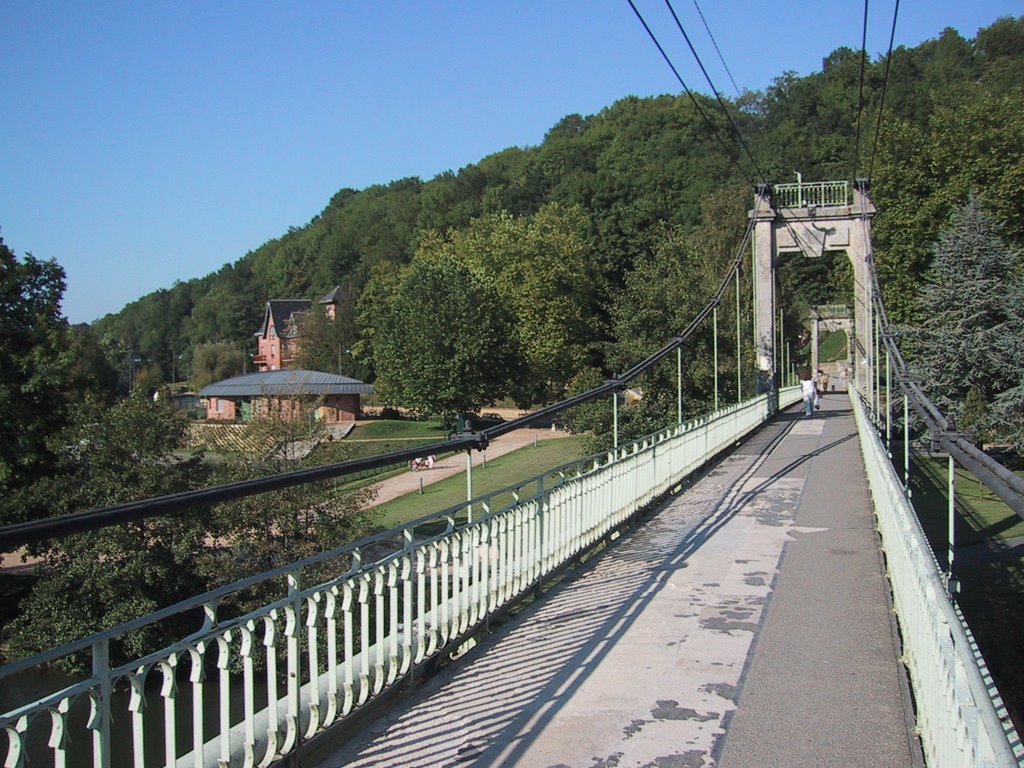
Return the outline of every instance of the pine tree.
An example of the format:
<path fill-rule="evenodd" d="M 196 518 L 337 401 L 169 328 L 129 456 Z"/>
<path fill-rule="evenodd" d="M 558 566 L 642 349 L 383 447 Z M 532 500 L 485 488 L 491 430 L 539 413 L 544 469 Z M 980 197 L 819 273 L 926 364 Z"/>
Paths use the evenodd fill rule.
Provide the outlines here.
<path fill-rule="evenodd" d="M 1021 278 L 1021 256 L 1005 244 L 999 224 L 983 211 L 973 194 L 965 205 L 954 214 L 935 246 L 932 266 L 919 298 L 924 322 L 907 334 L 907 349 L 916 378 L 935 403 L 954 423 L 983 433 L 992 428 L 995 410 L 988 407 L 998 400 L 1004 401 L 1008 391 L 1021 382 L 1020 350 L 1024 347 L 1024 282 Z M 965 415 L 972 424 L 961 423 Z M 970 395 L 971 407 L 965 410 Z"/>

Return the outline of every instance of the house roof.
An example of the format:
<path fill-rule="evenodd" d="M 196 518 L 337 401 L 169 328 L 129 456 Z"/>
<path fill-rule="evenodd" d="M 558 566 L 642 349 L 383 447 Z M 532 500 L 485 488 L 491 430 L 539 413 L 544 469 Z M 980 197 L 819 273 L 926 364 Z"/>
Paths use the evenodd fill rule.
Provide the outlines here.
<path fill-rule="evenodd" d="M 270 397 L 313 395 L 370 394 L 374 391 L 372 386 L 356 379 L 330 373 L 300 369 L 284 369 L 246 374 L 211 384 L 199 391 L 198 397 L 217 397 L 227 399 L 237 399 L 263 396 Z"/>
<path fill-rule="evenodd" d="M 339 303 L 341 295 L 341 290 L 340 286 L 335 286 L 332 290 L 327 293 L 323 298 L 319 300 L 319 304 L 335 304 Z"/>
<path fill-rule="evenodd" d="M 308 300 L 271 300 L 267 302 L 263 321 L 259 329 L 255 332 L 254 336 L 264 336 L 268 331 L 268 324 L 271 318 L 278 335 L 283 337 L 289 330 L 289 323 L 294 313 L 303 313 L 310 309 L 312 302 Z"/>

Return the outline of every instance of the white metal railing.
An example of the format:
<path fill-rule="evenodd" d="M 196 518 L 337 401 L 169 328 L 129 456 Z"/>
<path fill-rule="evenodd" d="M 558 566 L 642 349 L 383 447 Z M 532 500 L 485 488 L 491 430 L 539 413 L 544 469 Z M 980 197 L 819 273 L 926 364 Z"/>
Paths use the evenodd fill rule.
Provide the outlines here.
<path fill-rule="evenodd" d="M 496 611 L 533 588 L 550 573 L 596 543 L 703 464 L 771 416 L 771 395 L 762 395 L 587 461 L 586 467 L 546 488 L 541 480 L 534 495 L 457 528 L 454 508 L 384 534 L 233 584 L 91 637 L 0 668 L 0 686 L 14 675 L 38 669 L 75 653 L 91 652 L 92 675 L 0 714 L 0 730 L 7 736 L 5 768 L 20 768 L 33 750 L 32 764 L 64 765 L 69 754 L 92 766 L 267 766 L 407 677 L 418 664 L 456 649 Z M 205 617 L 193 633 L 155 653 L 114 668 L 108 663 L 111 643 L 163 620 L 199 612 Z M 279 598 L 242 616 L 227 619 L 221 607 L 244 592 L 279 584 Z M 130 757 L 112 760 L 112 722 L 130 723 Z M 337 577 L 308 584 L 310 570 L 339 562 Z M 443 531 L 418 541 L 414 532 L 429 520 L 444 520 Z M 779 391 L 782 408 L 799 399 L 799 387 Z M 85 703 L 90 710 L 84 722 L 69 715 Z M 398 536 L 400 541 L 385 555 L 370 555 Z M 490 507 L 487 497 L 473 501 L 486 510 Z"/>
<path fill-rule="evenodd" d="M 829 181 L 825 182 L 807 182 L 780 184 L 773 185 L 773 194 L 775 207 L 794 208 L 804 208 L 812 206 L 833 207 L 849 205 L 850 194 L 848 181 Z"/>
<path fill-rule="evenodd" d="M 884 447 L 869 418 L 858 393 L 850 393 L 893 593 L 893 599 L 903 638 L 903 661 L 908 669 L 917 708 L 917 720 L 927 763 L 931 767 L 960 766 L 967 768 L 1019 766 L 1024 758 L 1024 749 L 960 613 L 948 598 L 940 569 Z"/>

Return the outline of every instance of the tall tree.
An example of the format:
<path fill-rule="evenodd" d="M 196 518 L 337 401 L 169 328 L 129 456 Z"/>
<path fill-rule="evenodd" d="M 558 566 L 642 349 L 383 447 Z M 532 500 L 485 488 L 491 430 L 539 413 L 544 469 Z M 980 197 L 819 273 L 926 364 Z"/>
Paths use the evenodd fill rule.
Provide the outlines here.
<path fill-rule="evenodd" d="M 19 261 L 12 250 L 0 240 L 0 421 L 4 426 L 5 439 L 0 442 L 0 492 L 9 498 L 10 493 L 48 472 L 55 458 L 46 443 L 47 438 L 65 423 L 67 392 L 74 362 L 70 330 L 60 310 L 65 283 L 63 270 L 54 260 L 40 261 L 29 255 Z M 11 524 L 12 504 L 6 502 L 0 515 L 0 522 Z"/>
<path fill-rule="evenodd" d="M 372 353 L 377 373 L 376 386 L 382 397 L 428 415 L 451 418 L 456 413 L 477 410 L 505 394 L 517 358 L 510 314 L 487 277 L 450 253 L 430 258 L 416 258 L 403 273 L 388 306 L 382 310 L 372 338 Z"/>
<path fill-rule="evenodd" d="M 39 568 L 40 579 L 11 630 L 12 649 L 18 655 L 59 645 L 143 615 L 202 590 L 203 584 L 197 579 L 198 559 L 205 551 L 203 515 L 194 511 L 51 540 L 35 550 L 42 558 Z M 50 437 L 49 446 L 57 459 L 52 475 L 38 480 L 30 490 L 54 516 L 192 489 L 205 481 L 206 473 L 200 461 L 175 457 L 185 423 L 165 403 L 156 403 L 138 393 L 111 406 L 89 398 L 75 405 L 68 427 Z M 129 636 L 120 652 L 141 653 L 161 642 L 157 626 Z"/>
<path fill-rule="evenodd" d="M 593 254 L 585 236 L 585 219 L 580 209 L 550 204 L 531 217 L 515 217 L 506 213 L 488 215 L 473 221 L 466 230 L 450 233 L 450 237 L 424 237 L 421 254 L 453 253 L 492 280 L 500 302 L 509 308 L 514 319 L 513 333 L 522 359 L 509 388 L 522 408 L 562 398 L 568 381 L 591 360 L 604 328 L 595 319 L 601 285 L 593 265 Z"/>
<path fill-rule="evenodd" d="M 245 368 L 244 353 L 233 345 L 225 342 L 217 342 L 199 345 L 194 352 L 191 384 L 195 390 L 199 390 L 211 383 L 242 374 Z"/>
<path fill-rule="evenodd" d="M 942 411 L 962 428 L 985 431 L 992 427 L 991 418 L 985 414 L 996 397 L 1018 382 L 1020 351 L 1024 346 L 1024 284 L 1021 255 L 1009 248 L 1001 238 L 1001 227 L 983 210 L 973 196 L 957 211 L 936 244 L 931 270 L 921 290 L 922 323 L 906 333 L 906 346 L 917 379 Z"/>

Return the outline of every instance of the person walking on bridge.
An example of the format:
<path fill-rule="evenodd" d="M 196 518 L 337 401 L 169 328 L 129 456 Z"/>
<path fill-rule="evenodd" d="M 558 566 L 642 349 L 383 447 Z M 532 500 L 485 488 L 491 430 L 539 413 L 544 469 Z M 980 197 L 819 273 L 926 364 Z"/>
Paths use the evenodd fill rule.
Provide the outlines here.
<path fill-rule="evenodd" d="M 817 389 L 817 383 L 809 368 L 803 368 L 800 373 L 805 417 L 811 417 L 816 404 L 818 396 Z"/>

